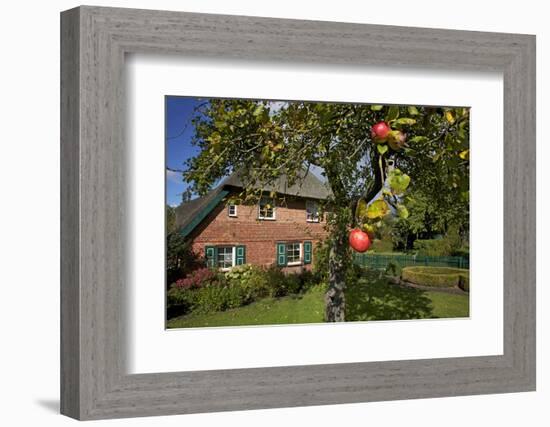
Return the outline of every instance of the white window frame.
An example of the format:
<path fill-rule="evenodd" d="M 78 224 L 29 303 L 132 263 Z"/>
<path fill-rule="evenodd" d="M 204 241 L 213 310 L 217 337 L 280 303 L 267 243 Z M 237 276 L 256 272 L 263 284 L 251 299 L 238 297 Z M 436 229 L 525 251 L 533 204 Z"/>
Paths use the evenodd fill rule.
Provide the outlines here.
<path fill-rule="evenodd" d="M 236 217 L 238 216 L 237 211 L 237 205 L 235 204 L 229 204 L 228 207 L 228 216 L 231 217 Z M 234 212 L 232 215 L 231 211 L 231 208 L 234 208 Z"/>
<path fill-rule="evenodd" d="M 285 244 L 285 249 L 287 253 L 288 254 L 288 245 L 293 245 L 298 244 L 299 246 L 299 259 L 298 261 L 290 262 L 288 260 L 288 255 L 287 256 L 286 254 L 287 262 L 286 266 L 293 266 L 302 265 L 303 261 L 303 244 L 300 242 L 288 242 L 286 243 Z"/>
<path fill-rule="evenodd" d="M 219 261 L 220 260 L 216 259 L 216 266 L 217 267 L 219 271 L 221 271 L 225 272 L 236 266 L 236 246 L 230 245 L 222 245 L 218 246 L 218 252 L 220 248 L 226 248 L 231 247 L 232 253 L 232 263 L 231 267 L 218 267 L 218 263 Z"/>
<path fill-rule="evenodd" d="M 258 219 L 263 220 L 268 220 L 272 221 L 276 220 L 276 210 L 275 201 L 273 198 L 267 197 L 261 197 L 261 198 L 258 204 Z M 266 217 L 262 216 L 261 212 L 261 208 L 262 200 L 269 200 L 271 201 L 273 216 L 271 217 Z"/>
<path fill-rule="evenodd" d="M 319 205 L 317 202 L 310 200 L 306 200 L 306 222 L 317 223 L 321 222 L 320 221 Z M 315 206 L 317 216 L 316 220 L 315 218 L 311 218 L 309 217 L 308 206 L 313 206 L 311 205 Z"/>

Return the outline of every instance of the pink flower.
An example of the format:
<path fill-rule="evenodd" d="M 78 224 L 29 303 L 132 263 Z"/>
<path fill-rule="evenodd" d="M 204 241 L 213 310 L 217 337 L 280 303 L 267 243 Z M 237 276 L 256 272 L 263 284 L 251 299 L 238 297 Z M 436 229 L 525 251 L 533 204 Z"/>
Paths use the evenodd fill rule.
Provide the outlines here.
<path fill-rule="evenodd" d="M 213 281 L 216 275 L 213 271 L 207 268 L 202 268 L 194 271 L 184 278 L 180 279 L 175 282 L 175 286 L 179 288 L 186 289 L 200 288 Z"/>

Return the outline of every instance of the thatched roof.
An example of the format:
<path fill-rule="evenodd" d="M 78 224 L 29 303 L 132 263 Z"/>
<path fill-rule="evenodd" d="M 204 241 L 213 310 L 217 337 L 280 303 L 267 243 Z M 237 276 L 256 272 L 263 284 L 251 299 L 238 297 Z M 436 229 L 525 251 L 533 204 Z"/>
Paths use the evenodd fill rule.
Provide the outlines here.
<path fill-rule="evenodd" d="M 323 200 L 330 196 L 331 192 L 328 184 L 323 183 L 311 172 L 307 172 L 304 170 L 300 178 L 293 185 L 289 185 L 285 175 L 279 176 L 272 184 L 263 186 L 263 190 L 269 192 L 273 191 L 281 195 L 292 196 L 314 199 Z M 240 189 L 244 187 L 237 173 L 234 173 L 224 180 L 219 186 L 234 187 Z"/>

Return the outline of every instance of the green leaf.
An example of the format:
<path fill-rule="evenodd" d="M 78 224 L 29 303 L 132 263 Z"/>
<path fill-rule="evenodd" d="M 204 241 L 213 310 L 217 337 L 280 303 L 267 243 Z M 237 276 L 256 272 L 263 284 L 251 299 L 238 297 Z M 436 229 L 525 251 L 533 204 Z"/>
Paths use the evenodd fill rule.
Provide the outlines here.
<path fill-rule="evenodd" d="M 382 110 L 383 106 L 384 105 L 371 105 L 370 108 L 372 111 L 378 111 Z"/>
<path fill-rule="evenodd" d="M 378 144 L 377 147 L 378 152 L 382 155 L 388 151 L 388 146 L 385 144 Z"/>
<path fill-rule="evenodd" d="M 262 114 L 264 108 L 262 104 L 260 104 L 259 103 L 253 112 L 253 116 L 256 117 Z"/>
<path fill-rule="evenodd" d="M 397 208 L 397 212 L 400 218 L 401 218 L 405 219 L 409 217 L 409 213 L 407 209 L 404 205 L 398 205 Z"/>
<path fill-rule="evenodd" d="M 214 123 L 215 127 L 220 130 L 226 129 L 227 125 L 226 121 L 220 120 L 216 120 Z"/>
<path fill-rule="evenodd" d="M 368 213 L 367 215 L 368 210 L 368 206 L 366 201 L 365 200 L 361 198 L 358 202 L 356 208 L 356 217 L 364 221 L 364 220 L 368 218 Z"/>
<path fill-rule="evenodd" d="M 371 239 L 373 239 L 375 236 L 375 230 L 376 232 L 374 225 L 370 224 L 364 224 L 363 226 L 363 230 L 368 234 Z"/>
<path fill-rule="evenodd" d="M 415 136 L 409 139 L 410 144 L 411 143 L 423 143 L 428 141 L 428 138 L 424 136 Z"/>
<path fill-rule="evenodd" d="M 420 114 L 418 110 L 415 106 L 408 106 L 408 110 L 409 114 L 413 116 L 418 115 Z"/>
<path fill-rule="evenodd" d="M 385 120 L 388 122 L 396 120 L 399 116 L 399 107 L 397 106 L 390 106 L 387 113 Z"/>
<path fill-rule="evenodd" d="M 408 187 L 410 182 L 410 177 L 407 175 L 402 173 L 402 171 L 398 169 L 394 169 L 388 176 L 388 183 L 393 192 L 397 194 L 403 193 Z"/>
<path fill-rule="evenodd" d="M 401 125 L 412 125 L 416 123 L 416 120 L 411 118 L 400 118 L 396 120 L 395 123 Z"/>
<path fill-rule="evenodd" d="M 389 213 L 389 207 L 387 203 L 383 199 L 379 199 L 368 205 L 367 216 L 370 219 L 375 219 L 383 217 Z"/>
<path fill-rule="evenodd" d="M 214 145 L 217 144 L 221 141 L 221 136 L 218 132 L 214 132 L 206 139 Z"/>
<path fill-rule="evenodd" d="M 441 150 L 435 154 L 432 158 L 432 160 L 434 163 L 437 162 L 444 153 L 445 151 L 443 150 Z"/>

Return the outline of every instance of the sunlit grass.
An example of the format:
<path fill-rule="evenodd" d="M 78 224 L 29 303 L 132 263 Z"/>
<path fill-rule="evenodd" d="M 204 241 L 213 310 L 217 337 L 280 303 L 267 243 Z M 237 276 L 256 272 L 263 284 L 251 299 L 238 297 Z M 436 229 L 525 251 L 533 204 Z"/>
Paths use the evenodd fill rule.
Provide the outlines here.
<path fill-rule="evenodd" d="M 350 285 L 346 292 L 346 321 L 398 320 L 411 319 L 469 317 L 469 301 L 468 294 L 457 294 L 433 291 L 427 291 L 399 286 L 389 283 L 386 278 L 370 275 Z M 324 321 L 324 288 L 317 286 L 302 295 L 296 295 L 279 298 L 266 298 L 246 306 L 221 312 L 205 314 L 191 314 L 171 319 L 168 323 L 168 328 L 211 327 L 224 326 L 320 323 Z"/>

